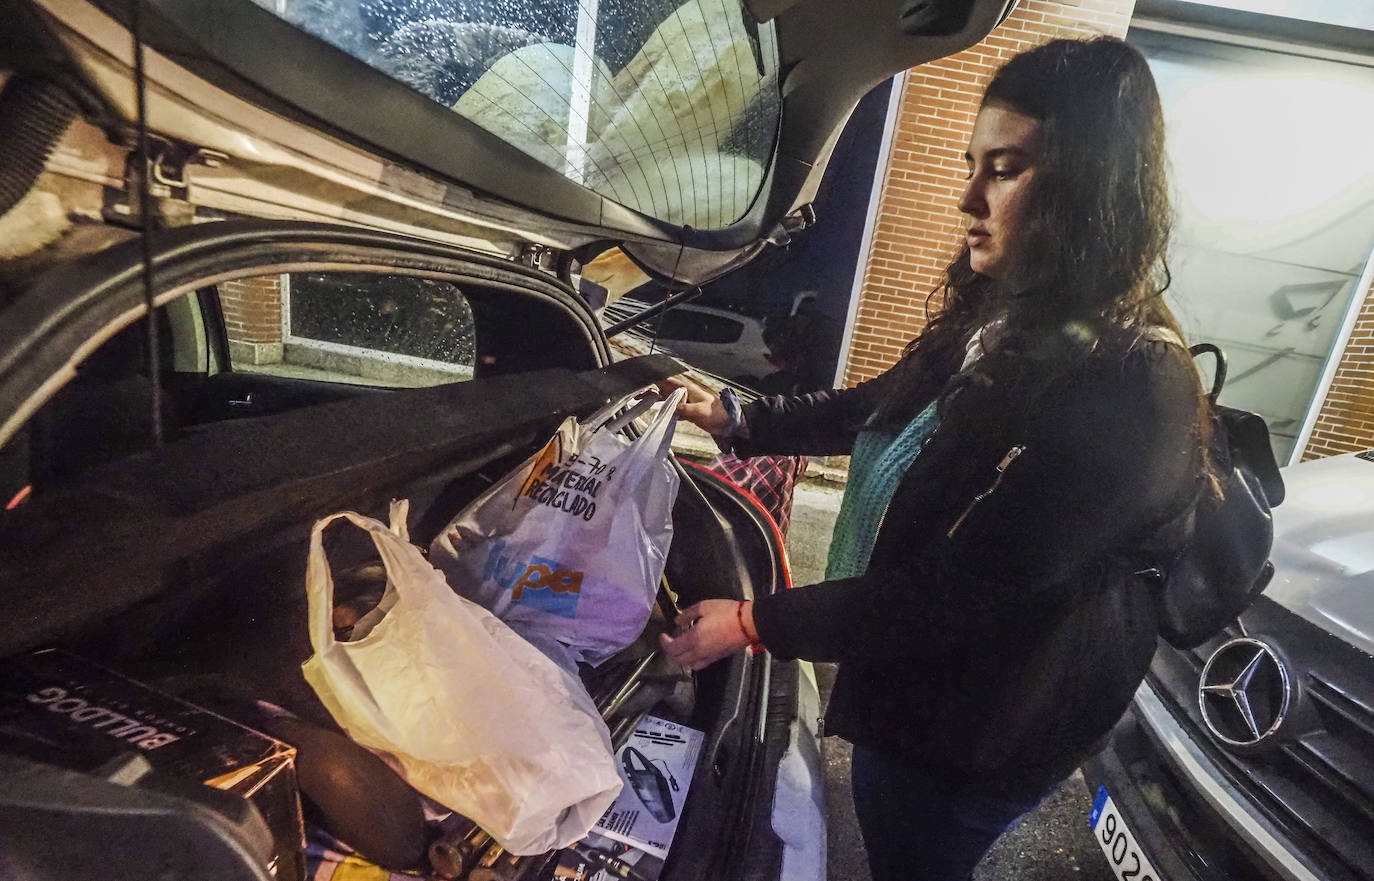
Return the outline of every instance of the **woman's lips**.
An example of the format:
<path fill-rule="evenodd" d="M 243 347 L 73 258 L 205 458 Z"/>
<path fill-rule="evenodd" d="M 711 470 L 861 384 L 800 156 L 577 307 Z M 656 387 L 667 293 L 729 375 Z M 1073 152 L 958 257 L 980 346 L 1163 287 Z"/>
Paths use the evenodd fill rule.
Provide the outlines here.
<path fill-rule="evenodd" d="M 987 243 L 990 238 L 989 234 L 985 231 L 981 230 L 972 229 L 967 231 L 966 236 L 966 240 L 969 247 L 973 248 Z"/>

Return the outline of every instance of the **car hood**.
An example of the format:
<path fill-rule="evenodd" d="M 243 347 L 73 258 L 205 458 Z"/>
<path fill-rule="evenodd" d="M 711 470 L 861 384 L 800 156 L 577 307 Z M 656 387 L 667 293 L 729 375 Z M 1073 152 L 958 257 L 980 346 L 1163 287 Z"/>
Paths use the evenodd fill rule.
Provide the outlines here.
<path fill-rule="evenodd" d="M 1369 654 L 1374 655 L 1374 451 L 1313 460 L 1282 469 L 1287 493 L 1284 502 L 1274 510 L 1275 536 L 1272 558 L 1276 572 L 1264 595 Z"/>
<path fill-rule="evenodd" d="M 698 284 L 742 264 L 810 219 L 809 206 L 841 129 L 861 95 L 903 69 L 962 50 L 980 40 L 1007 15 L 1016 0 L 860 0 L 842 5 L 786 0 L 702 0 L 470 3 L 453 0 L 146 0 L 138 29 L 146 63 L 137 77 L 130 4 L 108 0 L 20 0 L 16 6 L 41 36 L 0 61 L 23 74 L 75 76 L 100 129 L 116 135 L 132 131 L 140 93 L 145 97 L 148 125 L 164 159 L 160 180 L 198 211 L 351 222 L 509 253 L 532 247 L 590 255 L 616 243 L 659 278 Z"/>

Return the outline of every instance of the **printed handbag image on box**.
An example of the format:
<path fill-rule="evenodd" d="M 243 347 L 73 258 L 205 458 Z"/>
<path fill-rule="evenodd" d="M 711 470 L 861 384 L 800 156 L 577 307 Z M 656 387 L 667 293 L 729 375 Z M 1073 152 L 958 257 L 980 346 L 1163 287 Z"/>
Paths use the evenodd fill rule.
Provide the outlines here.
<path fill-rule="evenodd" d="M 581 421 L 569 417 L 540 452 L 488 489 L 448 524 L 431 545 L 430 559 L 457 592 L 488 609 L 571 671 L 579 661 L 597 665 L 638 638 L 652 611 L 672 535 L 671 511 L 679 484 L 669 448 L 676 421 L 675 409 L 686 393 L 680 389 L 669 396 L 641 436 L 632 441 L 620 435 L 621 429 L 655 402 L 652 394 L 624 399 Z"/>
<path fill-rule="evenodd" d="M 484 609 L 453 592 L 444 579 L 403 536 L 407 502 L 392 505 L 392 527 L 352 512 L 341 512 L 314 524 L 307 566 L 309 630 L 314 654 L 303 666 L 305 677 L 335 719 L 357 743 L 393 758 L 412 787 L 475 822 L 513 854 L 539 854 L 580 840 L 614 800 L 623 785 L 615 767 L 609 734 L 583 684 Z M 386 569 L 387 595 L 363 636 L 342 642 L 335 639 L 332 623 L 334 583 L 323 546 L 324 528 L 341 519 L 370 534 Z"/>

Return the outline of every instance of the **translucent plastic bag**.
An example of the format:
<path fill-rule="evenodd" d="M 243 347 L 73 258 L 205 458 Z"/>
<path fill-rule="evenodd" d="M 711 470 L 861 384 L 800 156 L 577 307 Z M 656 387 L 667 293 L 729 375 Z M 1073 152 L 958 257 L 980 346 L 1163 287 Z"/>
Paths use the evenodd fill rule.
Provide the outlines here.
<path fill-rule="evenodd" d="M 454 593 L 442 577 L 405 538 L 405 502 L 392 505 L 392 527 L 349 511 L 318 521 L 311 536 L 307 574 L 310 635 L 315 654 L 303 665 L 304 675 L 335 719 L 357 743 L 393 757 L 409 783 L 429 797 L 475 821 L 511 853 L 535 854 L 569 845 L 582 838 L 613 801 L 623 785 L 615 768 L 608 731 L 581 682 L 541 653 L 486 610 Z M 371 534 L 388 575 L 386 597 L 360 639 L 336 641 L 332 629 L 333 581 L 322 543 L 323 529 L 340 518 Z"/>
<path fill-rule="evenodd" d="M 671 511 L 680 482 L 669 458 L 677 405 L 686 392 L 681 389 L 668 398 L 641 436 L 632 442 L 619 434 L 622 427 L 654 403 L 651 395 L 635 404 L 633 397 L 606 408 L 585 420 L 566 419 L 545 447 L 471 503 L 440 534 L 431 547 L 430 558 L 457 591 L 485 607 L 570 670 L 579 661 L 597 665 L 638 638 L 652 611 L 672 536 Z M 614 415 L 627 404 L 633 407 L 619 418 Z"/>

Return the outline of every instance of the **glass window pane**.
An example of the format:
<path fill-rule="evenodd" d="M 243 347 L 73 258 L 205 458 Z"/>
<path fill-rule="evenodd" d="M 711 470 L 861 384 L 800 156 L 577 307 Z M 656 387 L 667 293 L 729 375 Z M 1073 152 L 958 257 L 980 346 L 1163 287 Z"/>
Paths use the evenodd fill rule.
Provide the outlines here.
<path fill-rule="evenodd" d="M 262 6 L 344 50 L 496 134 L 515 147 L 604 196 L 660 220 L 702 228 L 724 228 L 744 215 L 760 190 L 772 150 L 780 111 L 772 25 L 756 25 L 740 0 L 661 0 L 646 3 L 622 0 L 254 0 Z"/>
<path fill-rule="evenodd" d="M 454 284 L 434 279 L 369 273 L 320 271 L 256 277 L 221 283 L 218 287 L 234 370 L 293 378 L 380 386 L 413 387 L 442 384 L 471 378 L 476 354 L 473 315 L 469 301 Z"/>
<path fill-rule="evenodd" d="M 1279 461 L 1289 457 L 1374 243 L 1374 167 L 1366 157 L 1374 136 L 1374 68 L 1133 30 L 1130 38 L 1146 53 L 1159 85 L 1165 111 L 1176 218 L 1171 257 L 1173 283 L 1168 296 L 1192 341 L 1217 341 L 1229 355 L 1229 374 L 1222 401 L 1261 413 L 1268 421 Z"/>

